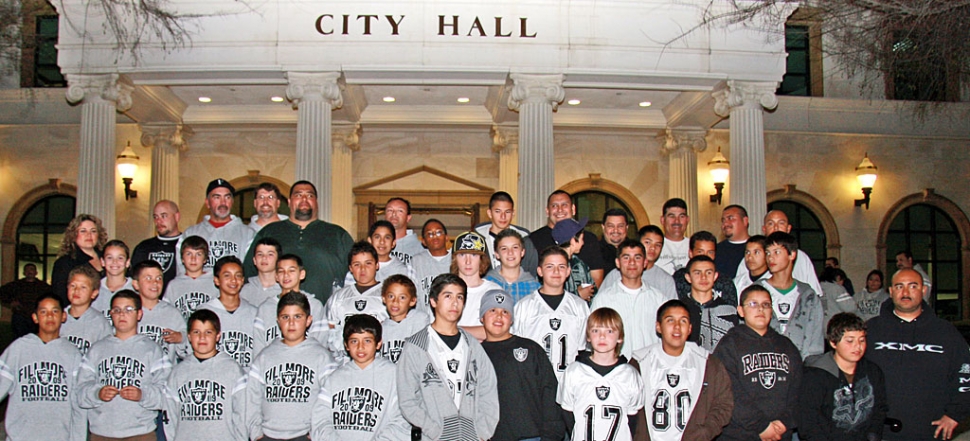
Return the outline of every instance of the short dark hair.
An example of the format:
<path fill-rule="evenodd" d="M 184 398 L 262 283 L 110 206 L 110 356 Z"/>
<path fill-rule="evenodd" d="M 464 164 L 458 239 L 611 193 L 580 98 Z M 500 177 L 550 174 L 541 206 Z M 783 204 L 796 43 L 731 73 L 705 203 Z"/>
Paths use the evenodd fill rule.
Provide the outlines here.
<path fill-rule="evenodd" d="M 311 182 L 307 180 L 299 180 L 290 186 L 290 191 L 288 197 L 292 198 L 295 187 L 302 185 L 307 185 L 311 187 L 315 196 L 318 192 L 316 186 Z"/>
<path fill-rule="evenodd" d="M 424 222 L 423 226 L 422 227 L 422 236 L 425 234 L 428 227 L 430 223 L 435 223 L 439 224 L 442 228 L 442 230 L 446 235 L 448 234 L 447 229 L 444 223 L 441 221 L 435 218 L 431 218 Z"/>
<path fill-rule="evenodd" d="M 661 323 L 664 312 L 665 313 L 669 310 L 675 308 L 681 308 L 688 312 L 688 320 L 690 320 L 690 310 L 685 302 L 678 299 L 673 299 L 667 301 L 658 308 L 656 316 L 656 322 Z"/>
<path fill-rule="evenodd" d="M 217 275 L 225 265 L 230 264 L 234 264 L 239 265 L 240 269 L 244 268 L 243 264 L 237 257 L 233 255 L 228 255 L 230 256 L 225 256 L 217 260 L 213 267 L 213 277 L 218 277 Z"/>
<path fill-rule="evenodd" d="M 206 239 L 202 237 L 197 235 L 193 235 L 188 237 L 183 240 L 180 246 L 180 255 L 187 249 L 198 250 L 202 250 L 207 259 L 209 252 L 209 245 Z"/>
<path fill-rule="evenodd" d="M 309 301 L 306 295 L 301 292 L 291 291 L 281 296 L 276 310 L 276 314 L 278 317 L 286 306 L 298 306 L 306 315 L 311 315 L 311 309 Z"/>
<path fill-rule="evenodd" d="M 304 269 L 303 261 L 301 257 L 298 255 L 290 253 L 291 254 L 285 254 L 278 257 L 277 262 L 278 267 L 279 263 L 285 260 L 291 260 L 295 262 L 300 269 Z"/>
<path fill-rule="evenodd" d="M 209 309 L 202 308 L 193 312 L 189 317 L 187 321 L 187 328 L 191 330 L 192 323 L 196 321 L 204 323 L 208 322 L 208 323 L 212 324 L 216 332 L 221 332 L 221 323 L 217 314 Z"/>
<path fill-rule="evenodd" d="M 777 231 L 767 236 L 765 245 L 765 248 L 775 245 L 785 248 L 789 254 L 796 253 L 798 250 L 797 241 L 795 237 L 788 233 Z"/>
<path fill-rule="evenodd" d="M 766 288 L 759 284 L 752 284 L 747 287 L 740 292 L 739 303 L 741 305 L 743 305 L 751 294 L 757 292 L 767 294 L 770 299 L 771 295 L 770 292 Z"/>
<path fill-rule="evenodd" d="M 363 333 L 371 333 L 375 338 L 376 342 L 382 342 L 382 327 L 380 322 L 374 317 L 368 314 L 356 314 L 346 317 L 344 321 L 343 340 L 346 345 L 352 334 Z"/>
<path fill-rule="evenodd" d="M 349 267 L 352 263 L 353 259 L 356 255 L 365 253 L 370 254 L 373 258 L 376 263 L 378 260 L 378 255 L 375 247 L 370 243 L 365 240 L 356 242 L 352 245 L 348 254 L 347 260 L 347 264 Z"/>
<path fill-rule="evenodd" d="M 763 235 L 751 235 L 747 241 L 748 244 L 753 243 L 757 244 L 764 250 L 767 248 L 766 244 L 767 238 Z"/>
<path fill-rule="evenodd" d="M 825 267 L 819 277 L 819 282 L 827 282 L 836 283 L 838 278 L 847 279 L 847 274 L 842 270 L 838 268 L 830 267 Z"/>
<path fill-rule="evenodd" d="M 386 278 L 382 283 L 382 296 L 386 293 L 390 286 L 396 284 L 404 286 L 412 298 L 417 298 L 416 287 L 412 280 L 408 276 L 401 274 L 395 274 Z"/>
<path fill-rule="evenodd" d="M 122 289 L 114 294 L 112 297 L 109 308 L 113 308 L 114 304 L 117 299 L 129 299 L 133 301 L 136 310 L 142 310 L 142 301 L 140 295 L 134 291 L 129 289 Z"/>
<path fill-rule="evenodd" d="M 406 207 L 406 214 L 409 215 L 411 214 L 411 205 L 409 201 L 408 200 L 401 197 L 391 197 L 385 204 L 385 208 L 390 202 L 397 201 L 402 202 Z"/>
<path fill-rule="evenodd" d="M 445 286 L 454 284 L 455 285 L 459 285 L 465 292 L 467 295 L 467 284 L 457 275 L 449 273 L 444 273 L 435 277 L 433 280 L 429 290 L 429 298 L 437 301 L 438 296 Z"/>
<path fill-rule="evenodd" d="M 540 266 L 544 263 L 545 259 L 553 255 L 557 255 L 563 257 L 568 263 L 570 260 L 568 253 L 560 247 L 555 245 L 551 245 L 543 250 L 539 255 L 538 261 Z"/>
<path fill-rule="evenodd" d="M 690 272 L 695 264 L 702 262 L 708 262 L 715 265 L 715 261 L 708 256 L 703 254 L 697 255 L 692 257 L 687 263 L 685 267 L 688 273 Z"/>
<path fill-rule="evenodd" d="M 516 238 L 524 248 L 525 244 L 524 239 L 521 234 L 520 234 L 511 228 L 508 228 L 496 234 L 494 241 L 494 246 L 497 250 L 492 250 L 493 253 L 497 251 L 498 243 L 503 239 L 511 237 Z"/>
<path fill-rule="evenodd" d="M 36 311 L 42 301 L 46 299 L 51 299 L 56 301 L 59 307 L 63 310 L 65 306 L 64 301 L 56 294 L 50 291 L 46 291 L 39 296 L 34 303 L 33 308 Z"/>
<path fill-rule="evenodd" d="M 102 249 L 102 251 L 106 251 L 110 247 L 114 247 L 121 248 L 124 252 L 126 257 L 130 257 L 130 249 L 124 241 L 116 239 L 114 239 L 107 242 Z"/>
<path fill-rule="evenodd" d="M 131 270 L 132 278 L 137 279 L 139 278 L 142 272 L 146 269 L 153 268 L 158 270 L 164 273 L 164 271 L 160 264 L 153 260 L 147 259 L 141 262 L 140 262 L 134 266 Z"/>
<path fill-rule="evenodd" d="M 901 254 L 903 255 L 910 260 L 913 259 L 913 255 L 911 251 L 907 249 L 908 250 L 903 250 L 896 253 L 895 256 L 897 256 Z"/>
<path fill-rule="evenodd" d="M 257 192 L 260 190 L 273 192 L 277 199 L 280 200 L 284 197 L 283 196 L 279 188 L 276 184 L 269 182 L 263 182 L 257 186 L 256 191 Z"/>
<path fill-rule="evenodd" d="M 624 210 L 620 208 L 612 208 L 605 211 L 601 222 L 605 224 L 608 217 L 622 216 L 624 218 L 624 222 L 629 223 L 629 218 L 628 213 Z"/>
<path fill-rule="evenodd" d="M 664 239 L 664 235 L 662 230 L 659 226 L 653 225 L 647 225 L 640 228 L 637 233 L 638 235 L 638 239 L 642 239 L 646 234 L 654 234 L 660 236 L 662 241 Z"/>
<path fill-rule="evenodd" d="M 396 230 L 392 224 L 388 221 L 382 219 L 376 221 L 372 224 L 368 230 L 368 237 L 372 237 L 378 228 L 385 228 L 389 230 L 393 236 Z"/>
<path fill-rule="evenodd" d="M 722 213 L 730 209 L 737 209 L 741 212 L 742 216 L 742 217 L 747 218 L 748 214 L 746 210 L 743 206 L 736 204 L 732 204 L 727 206 L 722 210 Z"/>
<path fill-rule="evenodd" d="M 268 236 L 264 236 L 255 242 L 253 249 L 255 255 L 256 247 L 261 246 L 270 246 L 275 248 L 278 258 L 282 251 L 282 246 L 278 240 L 272 237 Z"/>
<path fill-rule="evenodd" d="M 716 245 L 717 243 L 717 239 L 711 232 L 705 231 L 698 231 L 690 236 L 689 243 L 689 249 L 693 250 L 697 242 L 710 242 Z"/>
<path fill-rule="evenodd" d="M 881 270 L 877 269 L 874 269 L 867 274 L 866 280 L 867 280 L 873 275 L 878 275 L 882 284 L 885 285 L 885 278 L 884 274 Z"/>
<path fill-rule="evenodd" d="M 80 265 L 72 268 L 68 275 L 68 283 L 75 275 L 82 275 L 89 279 L 93 291 L 98 291 L 101 283 L 101 277 L 97 270 L 95 270 L 91 265 Z M 136 279 L 138 277 L 133 274 Z"/>
<path fill-rule="evenodd" d="M 570 200 L 571 204 L 572 202 L 572 195 L 569 193 L 563 190 L 554 190 L 547 198 L 547 207 L 551 201 L 552 198 L 557 195 L 563 195 L 567 196 Z"/>
<path fill-rule="evenodd" d="M 833 344 L 839 343 L 846 332 L 855 331 L 866 331 L 867 327 L 865 321 L 854 313 L 843 312 L 834 315 L 829 321 L 827 325 L 826 335 L 826 339 Z"/>
<path fill-rule="evenodd" d="M 662 215 L 666 215 L 667 211 L 671 208 L 679 208 L 683 209 L 686 213 L 688 209 L 686 203 L 683 199 L 679 198 L 671 198 L 664 203 L 662 207 Z"/>
<path fill-rule="evenodd" d="M 835 257 L 828 257 L 824 260 L 827 261 L 825 262 L 832 261 L 835 266 L 839 266 L 840 264 L 839 259 Z"/>
<path fill-rule="evenodd" d="M 617 247 L 617 252 L 616 256 L 618 259 L 621 255 L 624 249 L 635 248 L 639 250 L 643 254 L 644 258 L 646 255 L 645 248 L 642 243 L 636 240 L 628 239 L 624 239 Z"/>
<path fill-rule="evenodd" d="M 514 201 L 511 195 L 504 191 L 499 191 L 492 194 L 489 201 L 489 209 L 491 209 L 496 202 L 508 202 L 514 206 Z"/>

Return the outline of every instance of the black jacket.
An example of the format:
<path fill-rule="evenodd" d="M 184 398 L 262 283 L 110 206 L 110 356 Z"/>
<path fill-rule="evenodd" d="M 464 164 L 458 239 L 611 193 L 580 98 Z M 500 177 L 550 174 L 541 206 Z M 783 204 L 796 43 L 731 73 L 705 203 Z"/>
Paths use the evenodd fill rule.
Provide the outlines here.
<path fill-rule="evenodd" d="M 689 291 L 685 294 L 679 293 L 679 299 L 687 305 L 692 327 L 688 340 L 697 344 L 707 350 L 712 352 L 718 343 L 728 331 L 739 323 L 739 318 L 737 312 L 737 301 L 732 303 L 723 297 L 716 297 L 703 305 L 693 298 Z"/>
<path fill-rule="evenodd" d="M 58 258 L 54 263 L 51 275 L 51 284 L 52 292 L 59 297 L 64 305 L 69 304 L 67 293 L 69 281 L 68 278 L 70 271 L 76 267 L 84 265 L 91 266 L 90 261 L 93 257 L 88 255 L 80 250 L 76 250 L 74 256 L 67 254 Z M 101 271 L 102 278 L 105 272 Z M 100 254 L 96 257 L 101 257 Z"/>
<path fill-rule="evenodd" d="M 884 432 L 885 440 L 932 440 L 935 428 L 931 423 L 945 415 L 959 422 L 970 416 L 970 350 L 967 343 L 953 325 L 928 311 L 924 303 L 924 311 L 913 321 L 907 322 L 896 316 L 891 308 L 883 309 L 879 315 L 868 322 L 866 358 L 876 363 L 884 372 L 889 409 L 888 416 L 902 421 L 902 429 L 900 433 Z"/>
<path fill-rule="evenodd" d="M 806 441 L 818 440 L 831 441 L 864 441 L 881 439 L 887 410 L 885 386 L 882 370 L 875 364 L 865 359 L 860 360 L 856 367 L 852 384 L 848 382 L 844 374 L 835 362 L 832 351 L 810 357 L 806 360 L 800 395 L 799 422 L 799 438 Z"/>
<path fill-rule="evenodd" d="M 730 423 L 726 426 L 718 440 L 723 441 L 749 441 L 759 439 L 758 435 L 767 428 L 772 421 L 780 420 L 788 429 L 782 440 L 790 440 L 796 424 L 795 419 L 802 373 L 802 361 L 801 356 L 792 341 L 770 328 L 763 337 L 746 325 L 739 325 L 731 329 L 721 340 L 713 353 L 724 365 L 731 379 L 734 398 L 734 408 Z"/>

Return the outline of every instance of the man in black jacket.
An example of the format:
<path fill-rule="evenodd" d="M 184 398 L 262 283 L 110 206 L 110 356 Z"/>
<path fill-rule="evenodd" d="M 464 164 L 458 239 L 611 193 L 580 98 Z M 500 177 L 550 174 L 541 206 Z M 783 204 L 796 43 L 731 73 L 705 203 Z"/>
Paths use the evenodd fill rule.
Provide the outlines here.
<path fill-rule="evenodd" d="M 871 349 L 866 357 L 880 366 L 885 374 L 889 409 L 888 416 L 903 421 L 900 433 L 885 432 L 885 439 L 914 441 L 951 438 L 958 423 L 970 415 L 970 350 L 967 343 L 952 324 L 935 316 L 923 300 L 926 291 L 921 274 L 911 269 L 902 269 L 894 275 L 889 289 L 893 308 L 883 308 L 879 316 L 868 321 L 868 341 Z"/>

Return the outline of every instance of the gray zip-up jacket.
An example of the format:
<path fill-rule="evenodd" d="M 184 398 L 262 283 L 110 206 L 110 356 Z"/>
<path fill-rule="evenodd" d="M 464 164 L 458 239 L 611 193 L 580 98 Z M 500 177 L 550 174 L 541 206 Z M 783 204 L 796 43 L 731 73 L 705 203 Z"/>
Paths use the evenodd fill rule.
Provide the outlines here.
<path fill-rule="evenodd" d="M 66 321 L 61 325 L 60 336 L 66 339 L 75 345 L 80 351 L 81 355 L 85 355 L 93 344 L 98 341 L 113 334 L 113 330 L 110 321 L 105 319 L 102 312 L 90 306 L 78 319 L 70 315 L 70 306 L 66 310 L 67 316 Z"/>
<path fill-rule="evenodd" d="M 234 359 L 222 352 L 218 352 L 214 357 L 201 361 L 192 354 L 181 362 L 173 369 L 166 388 L 167 410 L 168 418 L 164 428 L 169 441 L 198 441 L 219 440 L 248 441 L 245 418 L 246 390 L 247 375 Z"/>
<path fill-rule="evenodd" d="M 780 322 L 773 314 L 770 326 L 784 336 L 789 338 L 799 351 L 803 360 L 813 355 L 824 353 L 824 339 L 825 325 L 822 301 L 815 291 L 806 283 L 794 279 L 799 295 L 798 300 L 795 305 L 785 333 L 781 332 Z M 766 285 L 768 280 L 760 280 L 759 284 Z"/>
<path fill-rule="evenodd" d="M 313 427 L 311 439 L 320 440 L 363 441 L 379 440 L 388 441 L 410 441 L 411 433 L 411 426 L 403 417 L 398 403 L 397 388 L 395 377 L 396 366 L 389 360 L 378 357 L 363 370 L 352 360 L 347 361 L 325 380 L 314 408 L 312 421 Z"/>
<path fill-rule="evenodd" d="M 490 360 L 478 341 L 462 329 L 458 329 L 468 345 L 467 366 L 461 400 L 460 410 L 456 407 L 449 388 L 438 371 L 428 351 L 430 337 L 428 332 L 418 332 L 407 340 L 397 367 L 398 396 L 402 413 L 407 421 L 421 429 L 423 440 L 462 441 L 475 441 L 492 438 L 499 419 L 499 407 L 496 376 Z"/>
<path fill-rule="evenodd" d="M 172 365 L 159 346 L 147 336 L 139 334 L 122 340 L 113 335 L 94 344 L 82 362 L 78 377 L 77 405 L 88 410 L 88 419 L 91 432 L 105 437 L 120 438 L 142 435 L 154 432 L 156 427 L 155 421 L 159 410 L 164 410 L 165 400 L 165 383 L 171 371 Z M 102 387 L 109 385 L 121 389 L 127 386 L 136 386 L 142 391 L 141 401 L 131 401 L 118 396 L 107 402 L 100 400 L 99 393 Z"/>
<path fill-rule="evenodd" d="M 81 361 L 81 355 L 72 343 L 63 338 L 53 340 L 45 344 L 36 334 L 28 334 L 11 343 L 0 357 L 0 399 L 10 395 L 4 422 L 8 441 L 57 440 L 84 441 L 86 436 L 86 413 L 81 409 L 72 405 L 74 397 L 77 393 L 76 378 Z"/>
<path fill-rule="evenodd" d="M 203 221 L 186 229 L 183 233 L 176 247 L 177 274 L 181 275 L 186 272 L 181 260 L 181 246 L 185 238 L 197 235 L 207 240 L 210 254 L 204 267 L 207 271 L 212 268 L 218 259 L 232 254 L 245 263 L 245 256 L 256 233 L 241 221 L 242 220 L 234 215 L 230 215 L 231 220 L 226 224 L 218 228 L 209 223 L 210 215 L 205 215 Z"/>

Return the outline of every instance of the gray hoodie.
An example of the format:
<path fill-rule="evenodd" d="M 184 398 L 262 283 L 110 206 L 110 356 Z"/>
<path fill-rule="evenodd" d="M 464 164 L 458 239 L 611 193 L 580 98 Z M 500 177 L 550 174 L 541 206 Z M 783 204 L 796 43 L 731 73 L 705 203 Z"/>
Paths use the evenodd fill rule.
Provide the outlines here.
<path fill-rule="evenodd" d="M 221 440 L 244 441 L 248 440 L 245 417 L 246 391 L 247 375 L 234 359 L 222 352 L 218 352 L 214 357 L 201 361 L 193 355 L 189 356 L 173 369 L 166 388 L 167 410 L 168 418 L 164 428 L 169 441 L 194 441 Z"/>
<path fill-rule="evenodd" d="M 220 353 L 224 353 L 235 360 L 242 368 L 247 368 L 256 354 L 254 347 L 255 332 L 254 323 L 257 311 L 255 307 L 244 300 L 240 300 L 240 304 L 234 312 L 229 313 L 219 299 L 213 299 L 202 307 L 208 309 L 216 313 L 219 318 L 221 327 L 221 337 L 217 344 L 217 348 Z"/>
<path fill-rule="evenodd" d="M 776 317 L 772 315 L 770 326 L 784 336 L 789 338 L 799 351 L 803 360 L 811 356 L 824 352 L 824 337 L 825 327 L 823 306 L 820 298 L 810 285 L 794 279 L 799 295 L 786 330 L 782 334 L 780 323 Z M 768 280 L 762 280 L 757 283 L 764 285 L 768 284 Z"/>
<path fill-rule="evenodd" d="M 426 313 L 416 308 L 412 308 L 404 319 L 398 322 L 388 318 L 382 322 L 382 338 L 383 342 L 378 355 L 387 359 L 394 363 L 398 362 L 406 340 L 417 332 L 425 330 L 430 323 L 430 319 Z"/>
<path fill-rule="evenodd" d="M 257 313 L 254 322 L 254 346 L 253 353 L 258 354 L 271 343 L 280 339 L 281 335 L 277 319 L 277 309 L 280 295 L 269 298 L 257 307 Z M 304 292 L 309 301 L 311 309 L 310 314 L 313 319 L 310 327 L 307 331 L 307 335 L 324 345 L 328 345 L 329 331 L 324 306 L 314 295 Z"/>
<path fill-rule="evenodd" d="M 160 346 L 172 365 L 176 364 L 179 358 L 184 358 L 189 352 L 186 322 L 176 308 L 166 301 L 159 301 L 155 308 L 149 309 L 146 305 L 142 308 L 143 316 L 138 325 L 138 333 L 147 336 Z M 164 329 L 170 329 L 182 333 L 182 343 L 168 343 L 164 341 Z"/>
<path fill-rule="evenodd" d="M 78 377 L 77 405 L 88 410 L 88 419 L 91 432 L 105 437 L 120 438 L 142 435 L 154 432 L 156 427 L 155 421 L 159 410 L 165 410 L 165 383 L 173 366 L 157 344 L 145 335 L 138 334 L 123 340 L 112 335 L 94 344 L 82 362 Z M 131 401 L 118 396 L 107 402 L 100 400 L 99 393 L 101 388 L 109 385 L 121 389 L 127 386 L 136 386 L 142 391 L 141 401 Z"/>
<path fill-rule="evenodd" d="M 71 316 L 69 312 L 71 308 L 67 307 L 67 320 L 61 325 L 60 336 L 66 339 L 75 345 L 80 351 L 82 355 L 85 355 L 94 343 L 104 338 L 113 334 L 113 330 L 110 321 L 105 319 L 102 312 L 90 306 L 78 319 Z"/>
<path fill-rule="evenodd" d="M 219 289 L 214 285 L 213 276 L 212 272 L 206 271 L 199 277 L 193 278 L 183 274 L 179 275 L 166 286 L 162 300 L 177 308 L 185 321 L 192 313 L 203 305 L 213 299 L 219 297 Z"/>
<path fill-rule="evenodd" d="M 0 400 L 10 394 L 5 419 L 5 427 L 8 441 L 31 440 L 61 440 L 84 441 L 86 436 L 86 413 L 81 409 L 72 405 L 77 391 L 76 377 L 81 361 L 81 355 L 72 343 L 63 338 L 53 340 L 45 344 L 36 334 L 28 334 L 11 343 L 0 357 Z"/>
<path fill-rule="evenodd" d="M 230 215 L 231 220 L 226 224 L 217 228 L 210 223 L 210 215 L 205 215 L 203 221 L 186 229 L 183 233 L 176 247 L 177 274 L 181 275 L 186 272 L 181 260 L 181 246 L 185 238 L 197 235 L 207 240 L 209 251 L 209 255 L 204 268 L 208 270 L 212 268 L 218 259 L 232 254 L 243 261 L 253 239 L 256 233 L 241 221 L 242 220 L 234 215 Z"/>
<path fill-rule="evenodd" d="M 496 376 L 490 360 L 478 341 L 462 329 L 458 329 L 468 346 L 467 360 L 468 366 L 465 376 L 465 388 L 462 392 L 460 410 L 456 406 L 449 388 L 445 383 L 428 351 L 430 332 L 435 332 L 432 328 L 425 332 L 419 332 L 408 338 L 397 366 L 398 395 L 402 414 L 408 422 L 422 429 L 423 440 L 462 441 L 475 441 L 492 438 L 499 419 L 499 407 Z"/>
<path fill-rule="evenodd" d="M 366 441 L 372 440 L 410 441 L 411 426 L 403 417 L 398 403 L 394 364 L 386 359 L 378 357 L 363 370 L 351 359 L 343 364 L 331 375 L 325 379 L 314 408 L 312 421 L 313 429 L 311 438 L 315 440 Z"/>

